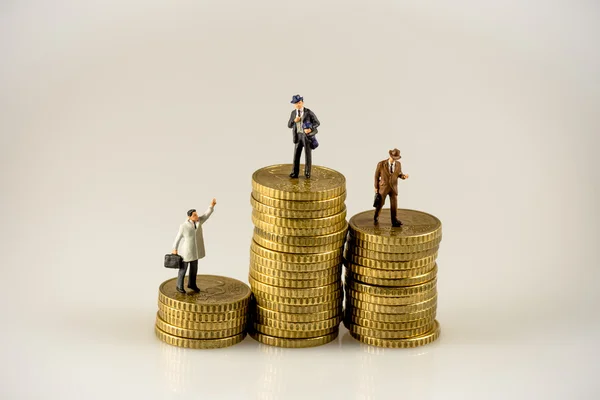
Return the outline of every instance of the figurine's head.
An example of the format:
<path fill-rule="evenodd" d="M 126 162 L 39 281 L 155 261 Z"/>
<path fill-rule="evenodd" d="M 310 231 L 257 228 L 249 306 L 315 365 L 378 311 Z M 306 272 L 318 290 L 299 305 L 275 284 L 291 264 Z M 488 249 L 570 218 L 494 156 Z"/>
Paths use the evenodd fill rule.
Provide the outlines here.
<path fill-rule="evenodd" d="M 392 149 L 394 150 L 389 150 L 389 152 L 390 158 L 396 161 L 400 159 L 401 158 L 400 153 L 400 151 L 396 148 Z"/>
<path fill-rule="evenodd" d="M 196 222 L 198 222 L 199 218 L 198 213 L 197 215 L 196 209 L 191 209 L 187 211 L 187 215 L 191 221 Z"/>
<path fill-rule="evenodd" d="M 297 109 L 301 109 L 303 106 L 303 97 L 298 94 L 296 96 L 295 94 L 290 102 L 295 105 L 293 106 Z"/>

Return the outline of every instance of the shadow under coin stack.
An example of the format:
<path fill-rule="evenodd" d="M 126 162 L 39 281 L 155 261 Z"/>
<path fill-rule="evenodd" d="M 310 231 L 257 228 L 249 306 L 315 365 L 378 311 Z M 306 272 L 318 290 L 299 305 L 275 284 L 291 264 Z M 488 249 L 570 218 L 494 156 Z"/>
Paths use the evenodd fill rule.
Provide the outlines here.
<path fill-rule="evenodd" d="M 318 346 L 332 341 L 337 337 L 342 315 L 343 294 L 341 281 L 342 253 L 347 230 L 345 199 L 345 177 L 338 172 L 324 167 L 313 166 L 310 179 L 293 179 L 288 176 L 293 166 L 289 164 L 262 168 L 253 174 L 251 203 L 253 207 L 252 219 L 255 226 L 251 247 L 249 280 L 254 296 L 251 319 L 250 335 L 259 342 L 273 346 L 294 348 Z"/>
<path fill-rule="evenodd" d="M 159 288 L 159 309 L 156 320 L 155 332 L 158 338 L 171 345 L 182 347 L 198 349 L 211 349 L 231 346 L 242 341 L 246 337 L 251 293 L 249 286 L 235 279 L 210 275 L 197 275 L 197 284 L 200 289 L 199 293 L 189 292 L 185 295 L 176 291 L 176 278 L 165 281 Z M 184 281 L 186 288 L 188 278 Z"/>
<path fill-rule="evenodd" d="M 349 233 L 345 256 L 346 273 L 345 278 L 346 303 L 344 323 L 354 338 L 366 344 L 391 348 L 405 348 L 421 346 L 432 342 L 438 338 L 440 333 L 439 323 L 435 320 L 437 303 L 437 268 L 436 259 L 441 237 L 441 223 L 436 217 L 419 211 L 398 209 L 398 219 L 404 224 L 400 227 L 392 227 L 389 208 L 380 213 L 378 225 L 373 222 L 374 210 L 362 212 L 352 217 L 349 222 Z"/>

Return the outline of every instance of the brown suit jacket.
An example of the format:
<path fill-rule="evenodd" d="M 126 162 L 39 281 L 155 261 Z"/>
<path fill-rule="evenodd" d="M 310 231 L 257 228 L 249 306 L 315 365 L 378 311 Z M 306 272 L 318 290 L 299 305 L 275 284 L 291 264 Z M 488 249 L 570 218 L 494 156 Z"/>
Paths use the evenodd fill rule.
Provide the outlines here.
<path fill-rule="evenodd" d="M 394 170 L 393 174 L 390 173 L 389 168 L 388 160 L 387 159 L 378 163 L 375 173 L 375 188 L 378 189 L 378 193 L 382 195 L 392 192 L 393 194 L 397 195 L 398 193 L 397 185 L 399 176 L 403 175 L 401 169 L 401 164 L 399 161 L 395 161 L 394 166 Z"/>

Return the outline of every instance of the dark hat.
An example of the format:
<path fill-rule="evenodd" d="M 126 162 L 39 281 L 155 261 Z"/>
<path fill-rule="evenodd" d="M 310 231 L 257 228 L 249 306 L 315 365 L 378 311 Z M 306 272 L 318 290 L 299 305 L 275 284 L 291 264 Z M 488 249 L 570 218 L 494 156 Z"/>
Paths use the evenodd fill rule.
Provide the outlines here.
<path fill-rule="evenodd" d="M 299 102 L 302 101 L 303 101 L 303 97 L 302 97 L 298 94 L 296 95 L 294 95 L 291 102 L 292 103 L 294 104 Z"/>
<path fill-rule="evenodd" d="M 397 148 L 393 148 L 395 149 L 389 151 L 389 155 L 395 160 L 401 159 L 400 152 Z"/>

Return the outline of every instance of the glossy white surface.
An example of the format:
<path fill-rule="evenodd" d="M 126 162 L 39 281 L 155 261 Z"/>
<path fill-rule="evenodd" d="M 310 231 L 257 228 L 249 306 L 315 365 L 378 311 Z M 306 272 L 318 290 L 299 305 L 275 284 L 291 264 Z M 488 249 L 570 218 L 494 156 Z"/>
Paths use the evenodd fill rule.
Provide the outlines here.
<path fill-rule="evenodd" d="M 0 131 L 2 324 L 0 328 L 0 399 L 339 399 L 597 399 L 600 325 L 598 309 L 599 170 L 596 155 L 599 147 L 600 8 L 592 2 L 374 1 L 307 1 L 297 4 L 278 1 L 105 1 L 11 1 L 0 5 Z M 249 198 L 251 173 L 262 166 L 292 161 L 291 132 L 286 128 L 291 96 L 299 91 L 322 122 L 313 162 L 335 168 L 347 176 L 349 216 L 371 207 L 374 166 L 395 146 L 402 151 L 403 169 L 411 178 L 400 183 L 399 207 L 423 210 L 439 217 L 444 225 L 438 273 L 440 339 L 430 346 L 406 351 L 379 349 L 358 344 L 343 330 L 337 342 L 308 350 L 288 350 L 261 346 L 250 338 L 235 347 L 211 351 L 190 351 L 164 345 L 153 336 L 158 284 L 175 275 L 161 266 L 188 208 L 205 209 L 213 196 L 219 201 L 204 229 L 207 253 L 198 270 L 246 280 L 251 227 Z"/>

